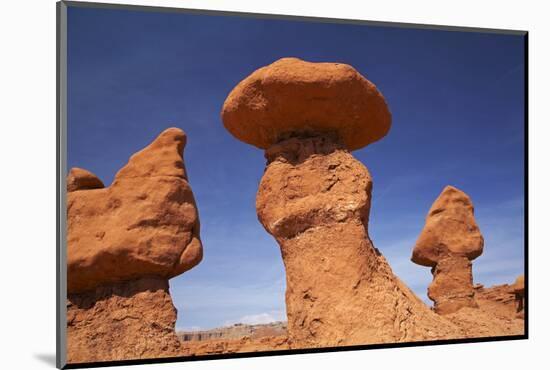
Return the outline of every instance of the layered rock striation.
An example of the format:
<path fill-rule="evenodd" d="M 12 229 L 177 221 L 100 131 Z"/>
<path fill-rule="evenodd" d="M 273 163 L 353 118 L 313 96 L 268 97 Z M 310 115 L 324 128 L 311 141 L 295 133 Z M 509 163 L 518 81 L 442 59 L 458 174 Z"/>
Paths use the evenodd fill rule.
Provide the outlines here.
<path fill-rule="evenodd" d="M 282 322 L 274 322 L 266 324 L 253 324 L 251 325 L 239 323 L 231 326 L 198 331 L 183 331 L 177 333 L 180 339 L 185 342 L 190 341 L 228 340 L 239 339 L 246 337 L 250 337 L 252 339 L 256 339 L 264 337 L 282 336 L 286 335 L 286 323 Z"/>

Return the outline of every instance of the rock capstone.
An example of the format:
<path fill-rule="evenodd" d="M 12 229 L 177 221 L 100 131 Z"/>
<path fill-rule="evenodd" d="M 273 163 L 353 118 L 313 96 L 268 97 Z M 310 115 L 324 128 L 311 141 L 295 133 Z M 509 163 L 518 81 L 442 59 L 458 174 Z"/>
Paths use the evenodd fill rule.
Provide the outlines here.
<path fill-rule="evenodd" d="M 238 84 L 231 92 L 223 104 L 222 117 L 225 128 L 239 140 L 265 150 L 281 140 L 298 133 L 336 133 L 348 150 L 356 150 L 383 138 L 389 131 L 391 124 L 391 115 L 384 98 L 375 85 L 349 65 L 341 63 L 313 63 L 294 58 L 283 58 L 254 72 Z"/>

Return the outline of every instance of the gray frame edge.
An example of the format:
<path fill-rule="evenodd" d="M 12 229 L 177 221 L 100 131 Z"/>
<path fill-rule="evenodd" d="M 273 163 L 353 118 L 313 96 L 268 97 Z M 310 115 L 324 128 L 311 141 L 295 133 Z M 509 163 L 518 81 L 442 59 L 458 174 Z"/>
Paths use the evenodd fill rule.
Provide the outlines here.
<path fill-rule="evenodd" d="M 62 369 L 66 364 L 66 348 L 67 343 L 66 336 L 67 332 L 66 327 L 67 268 L 66 251 L 67 246 L 66 239 L 66 184 L 67 158 L 67 34 L 67 4 L 62 1 L 56 3 L 56 102 L 56 190 L 56 198 L 57 202 L 56 219 L 57 236 L 56 241 L 56 367 Z"/>

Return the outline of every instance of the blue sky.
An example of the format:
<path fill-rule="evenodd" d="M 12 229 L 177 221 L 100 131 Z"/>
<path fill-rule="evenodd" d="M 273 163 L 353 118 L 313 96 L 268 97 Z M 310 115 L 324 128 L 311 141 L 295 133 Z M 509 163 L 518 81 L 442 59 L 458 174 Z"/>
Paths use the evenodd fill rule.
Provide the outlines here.
<path fill-rule="evenodd" d="M 311 61 L 347 62 L 376 84 L 385 96 L 394 117 L 389 136 L 353 154 L 370 169 L 374 182 L 370 234 L 374 243 L 388 259 L 395 273 L 424 300 L 431 277 L 429 269 L 409 262 L 413 245 L 423 226 L 426 213 L 445 185 L 451 184 L 470 194 L 476 208 L 476 217 L 486 242 L 484 254 L 474 262 L 474 281 L 489 285 L 512 282 L 523 270 L 524 204 L 524 57 L 522 36 L 275 20 L 68 7 L 68 165 L 85 168 L 95 173 L 108 185 L 132 153 L 144 147 L 166 127 L 181 127 L 189 136 L 184 158 L 199 209 L 204 253 L 203 262 L 194 269 L 170 281 L 172 297 L 178 310 L 177 329 L 208 328 L 238 322 L 263 322 L 285 318 L 285 275 L 278 245 L 256 220 L 255 195 L 265 164 L 262 151 L 234 139 L 223 127 L 219 115 L 224 99 L 234 86 L 251 72 L 282 57 L 292 56 Z"/>

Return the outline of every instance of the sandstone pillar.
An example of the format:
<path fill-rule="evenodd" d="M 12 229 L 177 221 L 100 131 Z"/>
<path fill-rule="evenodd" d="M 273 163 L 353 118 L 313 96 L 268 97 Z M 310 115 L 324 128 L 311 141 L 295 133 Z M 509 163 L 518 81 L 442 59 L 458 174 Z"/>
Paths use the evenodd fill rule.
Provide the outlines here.
<path fill-rule="evenodd" d="M 432 267 L 433 280 L 428 289 L 428 296 L 434 303 L 434 310 L 440 314 L 447 314 L 455 312 L 464 307 L 477 307 L 474 297 L 474 291 L 471 261 L 482 254 L 484 241 L 474 217 L 474 209 L 471 200 L 465 193 L 454 187 L 447 186 L 433 204 L 428 214 L 424 228 L 415 245 L 411 261 L 421 265 Z"/>
<path fill-rule="evenodd" d="M 68 246 L 67 250 L 68 268 L 67 333 L 68 349 L 67 358 L 69 363 L 147 358 L 178 355 L 180 344 L 175 332 L 176 310 L 169 295 L 168 279 L 189 270 L 201 261 L 202 255 L 197 208 L 187 178 L 183 161 L 183 150 L 187 139 L 183 131 L 173 128 L 165 131 L 146 148 L 132 156 L 127 164 L 117 174 L 111 186 L 107 187 L 93 174 L 85 170 L 73 168 L 68 175 Z"/>
<path fill-rule="evenodd" d="M 371 200 L 372 180 L 367 168 L 354 158 L 349 152 L 383 138 L 389 130 L 391 117 L 384 99 L 373 84 L 348 65 L 332 63 L 309 63 L 293 58 L 285 58 L 258 70 L 237 85 L 226 100 L 222 112 L 223 124 L 236 138 L 265 150 L 267 165 L 259 187 L 256 203 L 258 217 L 263 226 L 279 243 L 285 267 L 287 284 L 286 299 L 289 338 L 292 348 L 394 342 L 441 338 L 452 334 L 459 336 L 455 327 L 430 311 L 393 273 L 386 260 L 373 245 L 368 235 L 368 223 Z"/>

